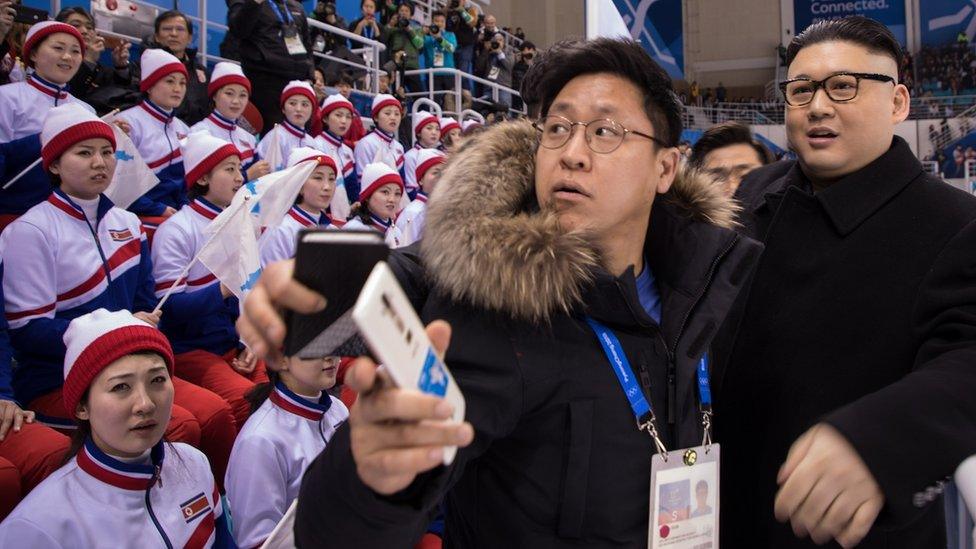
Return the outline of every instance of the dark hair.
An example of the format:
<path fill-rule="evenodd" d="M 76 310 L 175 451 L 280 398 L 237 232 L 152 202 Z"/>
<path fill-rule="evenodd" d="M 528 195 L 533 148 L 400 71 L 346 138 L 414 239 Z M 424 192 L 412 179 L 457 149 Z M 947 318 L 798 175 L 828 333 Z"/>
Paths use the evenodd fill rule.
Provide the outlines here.
<path fill-rule="evenodd" d="M 196 198 L 204 196 L 207 193 L 209 186 L 199 184 L 198 182 L 193 182 L 193 183 L 188 191 L 188 197 L 191 201 Z"/>
<path fill-rule="evenodd" d="M 398 9 L 402 6 L 406 6 L 409 8 L 411 16 L 414 15 L 415 11 L 415 7 L 412 1 L 408 0 L 403 0 L 398 3 L 397 8 Z"/>
<path fill-rule="evenodd" d="M 682 106 L 673 88 L 670 77 L 650 56 L 638 42 L 628 39 L 597 38 L 593 40 L 580 40 L 560 42 L 549 48 L 537 62 L 527 71 L 522 84 L 523 99 L 527 104 L 538 102 L 541 106 L 541 115 L 545 116 L 559 92 L 574 78 L 584 75 L 600 73 L 609 73 L 625 78 L 633 83 L 643 95 L 645 113 L 652 124 L 657 138 L 670 146 L 675 146 L 681 134 L 682 128 L 681 116 Z"/>
<path fill-rule="evenodd" d="M 786 56 L 786 63 L 787 67 L 792 63 L 796 56 L 803 48 L 824 42 L 833 41 L 850 42 L 861 46 L 872 52 L 887 55 L 897 63 L 901 60 L 903 51 L 898 41 L 885 25 L 872 19 L 859 15 L 823 20 L 811 25 L 795 36 L 788 46 Z"/>
<path fill-rule="evenodd" d="M 768 164 L 776 160 L 766 146 L 754 138 L 748 126 L 738 122 L 731 121 L 718 124 L 708 129 L 694 145 L 688 163 L 693 166 L 702 167 L 706 156 L 712 151 L 737 144 L 747 144 L 755 150 L 762 164 Z"/>
<path fill-rule="evenodd" d="M 78 6 L 74 6 L 65 8 L 59 11 L 55 18 L 56 21 L 61 22 L 66 22 L 69 17 L 74 14 L 82 15 L 88 19 L 88 21 L 94 25 L 94 20 L 92 16 L 85 8 Z"/>
<path fill-rule="evenodd" d="M 531 49 L 536 49 L 536 47 L 534 43 L 530 41 L 526 40 L 520 44 L 519 48 L 520 50 Z"/>
<path fill-rule="evenodd" d="M 264 402 L 268 399 L 275 385 L 280 380 L 280 374 L 275 370 L 269 367 L 266 372 L 269 381 L 257 384 L 244 395 L 246 400 L 250 406 L 250 415 L 259 409 Z"/>
<path fill-rule="evenodd" d="M 447 14 L 445 11 L 441 10 L 436 10 L 431 13 L 431 20 L 435 17 L 440 16 L 447 18 Z"/>
<path fill-rule="evenodd" d="M 169 19 L 179 17 L 184 19 L 188 32 L 192 36 L 194 33 L 193 26 L 188 16 L 184 13 L 178 10 L 167 10 L 157 16 L 154 22 L 154 33 L 158 35 L 162 22 Z"/>
<path fill-rule="evenodd" d="M 360 202 L 356 201 L 351 207 L 350 212 L 350 218 L 357 217 L 367 226 L 371 224 L 372 222 L 369 209 L 366 202 Z"/>

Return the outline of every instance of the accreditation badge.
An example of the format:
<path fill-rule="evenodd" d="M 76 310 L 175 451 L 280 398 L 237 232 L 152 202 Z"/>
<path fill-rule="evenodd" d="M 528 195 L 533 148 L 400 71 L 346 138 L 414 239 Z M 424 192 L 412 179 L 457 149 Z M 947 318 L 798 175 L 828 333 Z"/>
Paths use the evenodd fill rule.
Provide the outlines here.
<path fill-rule="evenodd" d="M 718 443 L 708 445 L 670 451 L 665 454 L 667 458 L 657 452 L 652 458 L 650 495 L 648 548 L 653 549 L 661 548 L 676 549 L 714 549 L 719 547 L 719 499 L 720 449 Z"/>
<path fill-rule="evenodd" d="M 443 51 L 435 50 L 434 54 L 433 65 L 435 67 L 444 67 L 445 63 L 445 56 Z"/>
<path fill-rule="evenodd" d="M 302 42 L 297 29 L 294 25 L 289 25 L 283 30 L 282 34 L 287 50 L 290 55 L 303 55 L 307 54 L 307 50 Z"/>

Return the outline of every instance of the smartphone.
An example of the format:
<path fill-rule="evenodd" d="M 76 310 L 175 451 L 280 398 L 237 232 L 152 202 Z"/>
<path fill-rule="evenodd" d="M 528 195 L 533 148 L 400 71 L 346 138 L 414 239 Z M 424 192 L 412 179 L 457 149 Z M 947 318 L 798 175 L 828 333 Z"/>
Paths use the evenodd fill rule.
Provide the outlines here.
<path fill-rule="evenodd" d="M 366 354 L 367 350 L 361 339 L 357 337 L 357 330 L 351 318 L 351 310 L 361 290 L 374 266 L 388 257 L 389 249 L 380 233 L 373 231 L 338 231 L 313 228 L 300 231 L 298 238 L 293 279 L 326 297 L 327 305 L 322 312 L 307 315 L 290 312 L 286 313 L 287 332 L 284 351 L 286 355 L 309 359 L 330 356 L 357 356 Z"/>
<path fill-rule="evenodd" d="M 15 9 L 14 22 L 32 25 L 39 22 L 45 21 L 49 19 L 49 12 L 44 10 L 34 8 L 20 4 L 10 6 Z"/>
<path fill-rule="evenodd" d="M 400 388 L 411 389 L 440 397 L 448 401 L 454 408 L 453 421 L 462 422 L 465 416 L 465 399 L 442 357 L 434 348 L 426 334 L 425 328 L 387 263 L 381 262 L 374 267 L 361 292 L 352 312 L 352 317 L 361 335 L 368 345 L 372 355 Z M 457 446 L 445 447 L 443 463 L 450 466 L 457 453 Z"/>

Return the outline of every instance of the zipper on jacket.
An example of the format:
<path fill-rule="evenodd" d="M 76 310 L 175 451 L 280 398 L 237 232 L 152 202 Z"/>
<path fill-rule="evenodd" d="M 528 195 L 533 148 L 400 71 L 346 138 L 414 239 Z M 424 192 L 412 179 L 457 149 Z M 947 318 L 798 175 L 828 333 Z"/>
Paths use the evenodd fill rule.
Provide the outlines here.
<path fill-rule="evenodd" d="M 96 229 L 100 220 L 95 220 L 97 221 L 94 229 L 86 216 L 86 223 L 93 237 L 97 249 L 102 260 L 102 265 L 106 275 L 106 279 L 108 283 L 112 283 L 111 271 L 103 249 L 98 238 Z"/>
<path fill-rule="evenodd" d="M 156 517 L 151 504 L 150 495 L 152 487 L 158 483 L 162 487 L 161 474 L 161 469 L 159 465 L 156 465 L 154 474 L 149 485 L 146 489 L 145 494 L 145 503 L 150 517 L 155 527 L 162 538 L 167 549 L 173 549 L 173 546 L 171 542 Z"/>

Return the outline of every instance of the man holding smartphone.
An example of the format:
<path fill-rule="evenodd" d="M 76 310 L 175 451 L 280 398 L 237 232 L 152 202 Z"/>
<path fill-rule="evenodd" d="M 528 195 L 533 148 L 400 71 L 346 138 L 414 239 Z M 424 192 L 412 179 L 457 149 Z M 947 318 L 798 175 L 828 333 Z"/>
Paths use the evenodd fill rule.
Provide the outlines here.
<path fill-rule="evenodd" d="M 348 423 L 307 471 L 299 500 L 295 532 L 299 545 L 327 540 L 336 546 L 405 547 L 420 538 L 432 512 L 446 496 L 446 545 L 462 547 L 519 547 L 647 546 L 652 456 L 662 448 L 698 446 L 710 429 L 702 416 L 694 379 L 713 335 L 758 257 L 760 245 L 731 231 L 735 207 L 710 181 L 679 173 L 680 104 L 668 77 L 636 41 L 599 39 L 558 45 L 525 78 L 542 103 L 540 121 L 495 124 L 454 154 L 429 204 L 426 232 L 421 245 L 391 252 L 389 262 L 440 352 L 452 341 L 444 359 L 466 400 L 466 423 L 442 422 L 454 412 L 445 400 L 389 385 L 388 377 L 363 358 L 345 378 L 360 395 Z M 238 332 L 256 352 L 274 355 L 286 331 L 275 305 L 305 312 L 323 309 L 326 299 L 290 280 L 291 264 L 271 264 L 246 301 Z M 637 423 L 631 405 L 639 394 L 649 409 Z M 461 446 L 451 466 L 443 466 L 445 446 Z M 625 361 L 632 374 L 622 378 L 616 373 Z"/>

